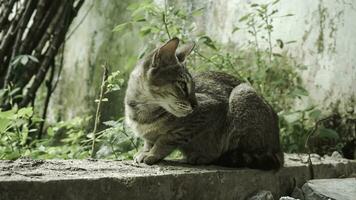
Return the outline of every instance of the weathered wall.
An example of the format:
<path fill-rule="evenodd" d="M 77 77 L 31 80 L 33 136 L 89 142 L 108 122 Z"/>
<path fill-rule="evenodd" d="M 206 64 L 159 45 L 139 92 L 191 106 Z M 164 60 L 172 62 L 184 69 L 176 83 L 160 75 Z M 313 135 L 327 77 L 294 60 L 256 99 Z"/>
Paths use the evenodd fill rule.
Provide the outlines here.
<path fill-rule="evenodd" d="M 337 0 L 333 1 L 325 0 L 304 1 L 296 0 L 282 0 L 275 7 L 283 14 L 293 13 L 294 17 L 282 18 L 277 18 L 274 22 L 273 40 L 278 39 L 285 41 L 296 40 L 297 42 L 289 45 L 285 48 L 300 64 L 305 64 L 308 68 L 302 75 L 307 88 L 311 96 L 303 102 L 307 103 L 320 104 L 329 109 L 330 105 L 340 100 L 346 104 L 355 108 L 356 104 L 352 101 L 356 95 L 356 37 L 356 26 L 354 25 L 356 17 L 356 0 Z M 123 22 L 129 14 L 126 9 L 128 1 L 109 1 L 89 0 L 85 4 L 73 25 L 78 24 L 92 4 L 95 4 L 88 15 L 66 44 L 63 76 L 54 101 L 61 103 L 62 107 L 52 109 L 52 116 L 57 116 L 58 112 L 66 119 L 85 113 L 91 107 L 95 94 L 95 88 L 98 88 L 101 75 L 98 71 L 105 59 L 116 68 L 123 71 L 133 65 L 134 60 L 128 61 L 129 55 L 138 54 L 142 43 L 135 32 L 124 35 L 118 34 L 111 31 L 115 25 Z M 233 43 L 240 46 L 249 40 L 249 35 L 243 31 L 232 34 L 232 30 L 241 16 L 247 13 L 250 8 L 247 2 L 267 2 L 260 0 L 247 1 L 243 0 L 194 0 L 183 3 L 189 9 L 206 6 L 206 10 L 202 17 L 197 21 L 199 29 L 204 31 L 209 35 L 223 43 Z M 110 108 L 106 110 L 107 114 L 113 116 L 122 111 L 122 102 L 108 104 Z M 162 3 L 162 0 L 157 0 L 156 3 Z"/>
<path fill-rule="evenodd" d="M 356 105 L 352 100 L 356 98 L 356 37 L 356 28 L 355 24 L 356 14 L 356 0 L 338 0 L 334 1 L 322 0 L 309 1 L 291 0 L 281 0 L 274 8 L 280 10 L 278 15 L 289 14 L 295 14 L 292 17 L 276 18 L 273 24 L 274 28 L 272 35 L 272 40 L 281 39 L 285 41 L 295 40 L 297 42 L 286 46 L 287 51 L 300 63 L 305 65 L 309 68 L 302 74 L 307 88 L 310 93 L 310 103 L 322 104 L 327 109 L 331 103 L 335 103 L 339 100 L 343 101 L 348 105 Z M 232 33 L 234 26 L 239 25 L 238 20 L 244 15 L 248 13 L 251 9 L 248 3 L 265 3 L 269 1 L 255 0 L 231 0 L 227 1 L 223 0 L 212 0 L 208 1 L 198 0 L 187 1 L 189 6 L 198 8 L 206 4 L 207 10 L 200 24 L 207 34 L 224 43 L 234 43 L 241 46 L 253 38 L 245 31 L 240 31 Z M 281 49 L 275 48 L 274 51 L 277 52 Z M 262 47 L 268 45 L 262 43 Z"/>
<path fill-rule="evenodd" d="M 70 119 L 76 116 L 83 116 L 94 110 L 94 101 L 98 94 L 98 89 L 100 86 L 102 75 L 102 70 L 101 65 L 106 62 L 111 66 L 111 71 L 115 71 L 119 69 L 125 72 L 125 69 L 131 67 L 135 61 L 130 56 L 137 53 L 141 39 L 134 33 L 118 34 L 111 31 L 116 25 L 122 23 L 128 19 L 129 14 L 126 10 L 131 1 L 111 1 L 87 0 L 84 4 L 72 25 L 69 33 L 74 32 L 65 43 L 65 49 L 63 70 L 59 86 L 55 92 L 51 105 L 50 114 L 52 118 Z M 108 98 L 112 103 L 108 104 L 104 104 L 104 117 L 114 117 L 123 110 L 122 102 L 114 102 L 123 97 L 121 93 L 116 93 Z"/>

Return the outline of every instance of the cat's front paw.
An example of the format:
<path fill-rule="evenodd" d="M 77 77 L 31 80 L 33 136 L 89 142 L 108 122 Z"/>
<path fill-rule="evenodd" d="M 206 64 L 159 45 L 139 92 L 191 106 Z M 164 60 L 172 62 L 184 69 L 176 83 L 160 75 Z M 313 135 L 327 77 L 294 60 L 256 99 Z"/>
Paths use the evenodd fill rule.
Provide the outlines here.
<path fill-rule="evenodd" d="M 138 164 L 143 162 L 144 158 L 146 157 L 149 152 L 143 151 L 142 152 L 138 152 L 138 153 L 134 155 L 134 162 Z"/>
<path fill-rule="evenodd" d="M 161 159 L 159 158 L 158 157 L 154 155 L 149 153 L 150 152 L 140 152 L 134 156 L 134 161 L 137 163 L 144 163 L 148 165 L 151 165 L 156 163 Z"/>
<path fill-rule="evenodd" d="M 148 154 L 148 156 L 147 154 L 143 161 L 145 164 L 150 165 L 157 163 L 160 159 L 160 158 L 152 154 Z"/>

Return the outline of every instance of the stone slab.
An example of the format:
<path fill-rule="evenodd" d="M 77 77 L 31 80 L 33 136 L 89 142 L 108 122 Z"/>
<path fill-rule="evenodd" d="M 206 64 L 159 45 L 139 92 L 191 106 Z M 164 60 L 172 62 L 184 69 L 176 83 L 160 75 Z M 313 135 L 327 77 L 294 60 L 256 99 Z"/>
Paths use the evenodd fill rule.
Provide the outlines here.
<path fill-rule="evenodd" d="M 302 189 L 304 194 L 305 200 L 356 200 L 356 178 L 346 178 L 342 179 L 317 179 L 308 181 L 307 183 L 303 185 Z"/>
<path fill-rule="evenodd" d="M 22 159 L 14 161 L 0 161 L 0 200 L 45 200 L 49 199 L 54 200 L 64 199 L 69 200 L 86 200 L 103 199 L 110 200 L 143 199 L 147 200 L 172 199 L 220 199 L 224 200 L 235 199 L 245 199 L 262 190 L 271 191 L 276 199 L 290 194 L 296 186 L 301 187 L 310 177 L 306 155 L 286 154 L 285 166 L 278 171 L 264 171 L 248 169 L 235 169 L 212 166 L 190 166 L 171 161 L 165 161 L 158 165 L 150 166 L 142 164 L 135 164 L 131 161 L 91 160 L 40 160 Z M 356 174 L 356 162 L 340 158 L 324 157 L 313 155 L 312 159 L 315 178 L 331 178 L 346 177 Z"/>

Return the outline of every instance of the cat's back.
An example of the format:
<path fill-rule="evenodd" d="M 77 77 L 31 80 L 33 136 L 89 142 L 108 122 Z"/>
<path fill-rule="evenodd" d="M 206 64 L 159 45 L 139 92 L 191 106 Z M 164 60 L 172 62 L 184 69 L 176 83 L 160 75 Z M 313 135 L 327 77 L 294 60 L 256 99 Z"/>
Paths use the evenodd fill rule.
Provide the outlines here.
<path fill-rule="evenodd" d="M 242 83 L 242 81 L 237 79 L 233 76 L 223 72 L 209 71 L 205 72 L 199 73 L 195 75 L 194 74 L 195 88 L 196 93 L 203 93 L 215 98 L 227 100 L 233 88 Z"/>

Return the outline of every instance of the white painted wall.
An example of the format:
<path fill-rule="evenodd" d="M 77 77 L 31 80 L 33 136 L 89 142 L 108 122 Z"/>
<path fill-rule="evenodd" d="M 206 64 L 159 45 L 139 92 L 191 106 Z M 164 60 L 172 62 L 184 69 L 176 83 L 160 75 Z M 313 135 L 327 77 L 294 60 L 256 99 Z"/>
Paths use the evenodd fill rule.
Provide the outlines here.
<path fill-rule="evenodd" d="M 326 109 L 333 103 L 339 100 L 351 106 L 351 99 L 356 99 L 356 0 L 282 0 L 274 7 L 279 10 L 279 15 L 288 14 L 295 14 L 292 17 L 278 18 L 274 21 L 274 31 L 272 37 L 273 40 L 280 39 L 284 41 L 296 40 L 296 43 L 288 45 L 287 49 L 291 56 L 295 57 L 297 61 L 309 67 L 302 75 L 304 81 L 307 89 L 310 93 L 310 98 L 306 99 L 306 103 L 322 104 Z M 243 31 L 239 31 L 232 34 L 232 30 L 242 16 L 249 12 L 250 8 L 249 3 L 265 3 L 269 1 L 255 0 L 212 0 L 208 1 L 196 0 L 189 3 L 192 7 L 198 8 L 205 4 L 207 9 L 204 15 L 203 20 L 199 20 L 201 28 L 205 30 L 212 37 L 223 43 L 234 43 L 242 47 L 250 38 L 250 35 Z M 324 48 L 322 51 L 318 51 L 318 39 L 322 33 L 324 39 L 320 41 Z M 354 101 L 353 105 L 356 111 L 356 106 Z M 321 17 L 326 17 L 322 21 Z M 342 110 L 344 105 L 340 105 Z M 278 48 L 273 51 L 279 51 Z"/>
<path fill-rule="evenodd" d="M 103 71 L 101 67 L 106 61 L 110 65 L 111 71 L 122 70 L 133 65 L 135 61 L 130 58 L 137 53 L 142 42 L 137 33 L 131 33 L 119 34 L 112 31 L 115 26 L 126 21 L 128 16 L 127 7 L 130 1 L 123 2 L 119 1 L 86 0 L 77 16 L 71 25 L 69 33 L 74 32 L 66 42 L 65 46 L 63 70 L 60 82 L 51 100 L 49 115 L 55 122 L 57 117 L 64 120 L 73 118 L 79 116 L 91 115 L 95 108 L 94 101 L 98 95 Z M 118 101 L 118 95 L 123 95 L 115 93 L 116 97 L 109 97 L 110 103 L 103 104 L 103 120 L 108 120 L 104 116 L 118 117 L 118 113 L 122 112 L 123 106 L 123 102 Z"/>
<path fill-rule="evenodd" d="M 351 104 L 351 98 L 356 98 L 356 0 L 282 0 L 276 6 L 281 15 L 291 13 L 295 15 L 292 17 L 275 19 L 274 25 L 273 40 L 278 39 L 285 41 L 296 40 L 297 42 L 286 47 L 287 51 L 299 62 L 309 67 L 303 72 L 302 77 L 311 96 L 303 102 L 322 105 L 326 108 L 339 100 L 356 108 L 355 103 Z M 85 113 L 88 109 L 88 101 L 92 101 L 96 93 L 94 89 L 99 85 L 93 74 L 105 59 L 113 62 L 117 69 L 124 69 L 125 55 L 137 53 L 142 45 L 142 40 L 134 33 L 122 36 L 113 34 L 111 31 L 115 24 L 123 23 L 122 16 L 130 14 L 125 12 L 125 8 L 121 8 L 122 2 L 110 1 L 87 0 L 73 24 L 73 27 L 80 22 L 93 2 L 94 7 L 67 43 L 66 48 L 64 69 L 61 82 L 52 105 L 59 103 L 63 106 L 52 110 L 52 116 L 59 110 L 67 119 Z M 248 34 L 242 31 L 232 34 L 232 30 L 238 19 L 249 11 L 250 7 L 248 3 L 259 3 L 268 1 L 256 0 L 186 0 L 181 2 L 189 8 L 199 8 L 205 5 L 207 9 L 201 18 L 197 20 L 198 28 L 222 43 L 233 43 L 240 47 L 250 39 Z M 319 52 L 317 42 L 321 33 L 324 37 L 322 41 L 324 49 Z M 321 10 L 325 10 L 325 18 L 321 29 Z M 162 4 L 164 0 L 156 0 L 157 4 Z M 103 53 L 108 56 L 99 55 Z M 121 61 L 117 59 L 121 57 Z"/>

